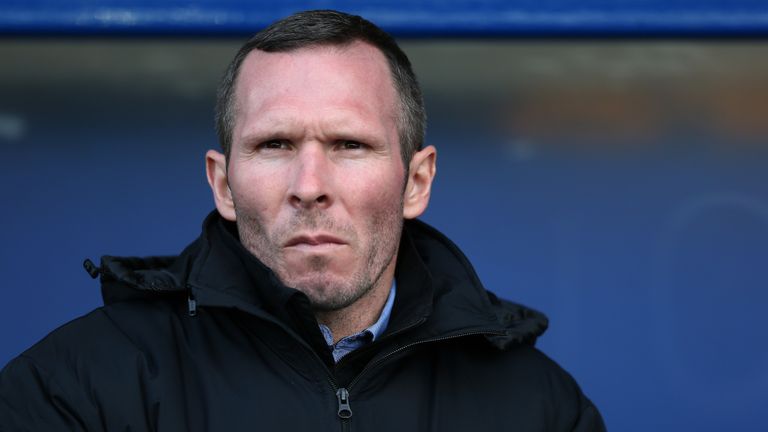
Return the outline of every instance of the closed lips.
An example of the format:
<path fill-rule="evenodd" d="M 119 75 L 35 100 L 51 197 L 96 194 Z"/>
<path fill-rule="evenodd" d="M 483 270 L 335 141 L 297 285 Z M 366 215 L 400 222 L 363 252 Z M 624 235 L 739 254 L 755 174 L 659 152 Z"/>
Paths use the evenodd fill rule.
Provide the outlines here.
<path fill-rule="evenodd" d="M 304 245 L 314 246 L 323 245 L 342 245 L 347 243 L 336 237 L 329 235 L 323 234 L 321 235 L 313 235 L 315 236 L 305 235 L 297 236 L 290 239 L 285 245 L 285 247 L 288 247 Z"/>

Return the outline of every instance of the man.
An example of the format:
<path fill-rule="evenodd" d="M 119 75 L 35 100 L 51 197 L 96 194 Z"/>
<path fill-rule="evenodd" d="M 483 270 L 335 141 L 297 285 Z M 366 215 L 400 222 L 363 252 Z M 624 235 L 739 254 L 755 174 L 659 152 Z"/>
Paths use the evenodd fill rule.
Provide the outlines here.
<path fill-rule="evenodd" d="M 436 149 L 422 146 L 425 119 L 420 91 L 406 56 L 389 36 L 364 19 L 328 10 L 295 14 L 260 32 L 239 51 L 225 76 L 218 95 L 217 124 L 223 152 L 209 151 L 206 156 L 207 174 L 217 209 L 205 220 L 202 235 L 176 258 L 103 258 L 101 267 L 88 270 L 101 276 L 105 306 L 61 328 L 8 364 L 0 377 L 0 423 L 4 430 L 138 430 L 219 431 L 258 430 L 527 430 L 578 431 L 604 430 L 599 413 L 568 374 L 532 346 L 548 324 L 541 314 L 501 300 L 483 289 L 470 264 L 454 244 L 434 229 L 415 220 L 427 207 L 436 163 Z"/>

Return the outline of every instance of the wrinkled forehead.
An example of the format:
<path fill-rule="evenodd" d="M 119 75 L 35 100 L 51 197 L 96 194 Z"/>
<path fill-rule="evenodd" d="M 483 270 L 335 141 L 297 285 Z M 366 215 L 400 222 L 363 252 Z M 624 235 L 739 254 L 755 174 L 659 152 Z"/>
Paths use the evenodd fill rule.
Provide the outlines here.
<path fill-rule="evenodd" d="M 237 77 L 235 89 L 235 101 L 236 105 L 256 100 L 260 97 L 278 96 L 289 93 L 290 88 L 301 86 L 305 88 L 323 90 L 328 88 L 338 91 L 340 95 L 355 96 L 349 92 L 364 91 L 366 95 L 377 97 L 369 102 L 381 106 L 386 106 L 394 112 L 399 104 L 399 99 L 388 61 L 382 52 L 374 46 L 362 41 L 353 41 L 345 44 L 326 44 L 312 45 L 287 51 L 273 52 L 254 50 L 248 54 L 244 60 Z"/>

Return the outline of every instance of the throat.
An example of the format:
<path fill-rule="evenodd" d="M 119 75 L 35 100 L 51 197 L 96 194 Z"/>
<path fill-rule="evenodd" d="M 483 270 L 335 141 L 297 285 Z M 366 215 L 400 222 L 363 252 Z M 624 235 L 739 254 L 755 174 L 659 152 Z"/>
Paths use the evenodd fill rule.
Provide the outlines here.
<path fill-rule="evenodd" d="M 387 325 L 394 300 L 395 290 L 394 284 L 391 279 L 387 285 L 375 287 L 368 294 L 346 308 L 330 311 L 316 311 L 315 316 L 319 324 L 326 326 L 333 337 L 333 344 L 349 336 L 357 334 L 370 329 L 375 335 L 383 332 Z"/>

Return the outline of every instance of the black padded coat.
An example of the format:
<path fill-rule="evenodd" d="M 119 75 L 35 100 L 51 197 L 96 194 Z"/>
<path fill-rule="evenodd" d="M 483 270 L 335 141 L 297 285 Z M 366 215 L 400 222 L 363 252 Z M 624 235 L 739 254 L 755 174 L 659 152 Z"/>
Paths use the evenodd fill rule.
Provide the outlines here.
<path fill-rule="evenodd" d="M 282 285 L 273 274 L 239 244 L 235 227 L 214 213 L 205 221 L 203 234 L 178 257 L 140 259 L 104 257 L 99 268 L 90 269 L 101 276 L 104 306 L 63 326 L 12 361 L 0 373 L 0 430 L 8 431 L 455 431 L 604 431 L 600 415 L 569 374 L 533 346 L 535 340 L 547 327 L 544 315 L 497 298 L 483 288 L 468 261 L 452 242 L 428 225 L 413 220 L 405 223 L 396 269 L 397 295 L 388 328 L 380 339 L 334 363 L 303 293 Z"/>

